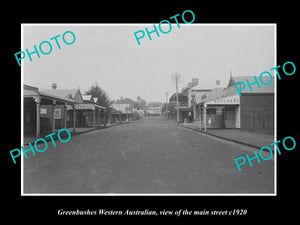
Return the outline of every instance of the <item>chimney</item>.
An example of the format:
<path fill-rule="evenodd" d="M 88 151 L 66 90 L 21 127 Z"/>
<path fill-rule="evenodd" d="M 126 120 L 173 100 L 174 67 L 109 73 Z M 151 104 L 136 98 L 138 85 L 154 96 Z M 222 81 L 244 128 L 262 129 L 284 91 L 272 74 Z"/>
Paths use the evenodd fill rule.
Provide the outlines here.
<path fill-rule="evenodd" d="M 199 83 L 199 78 L 192 78 L 192 82 L 191 83 L 192 87 L 197 86 Z"/>
<path fill-rule="evenodd" d="M 57 86 L 57 84 L 55 83 L 52 84 L 52 89 L 56 90 Z"/>
<path fill-rule="evenodd" d="M 216 80 L 216 85 L 220 85 L 221 84 L 220 80 Z"/>

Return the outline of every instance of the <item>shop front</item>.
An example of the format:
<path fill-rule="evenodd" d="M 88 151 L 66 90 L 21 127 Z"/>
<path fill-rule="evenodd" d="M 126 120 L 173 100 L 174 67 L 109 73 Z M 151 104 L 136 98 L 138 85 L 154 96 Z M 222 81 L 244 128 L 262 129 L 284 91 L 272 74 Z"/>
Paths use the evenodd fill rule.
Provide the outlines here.
<path fill-rule="evenodd" d="M 184 94 L 180 93 L 178 93 L 178 104 L 176 100 L 177 99 L 176 94 L 177 93 L 174 93 L 169 100 L 168 111 L 168 119 L 174 120 L 180 123 L 187 122 L 192 122 L 193 114 L 192 108 L 188 106 L 188 96 Z"/>
<path fill-rule="evenodd" d="M 58 129 L 63 128 L 67 128 L 67 108 L 73 109 L 70 113 L 75 114 L 74 104 L 73 100 L 52 95 L 39 90 L 38 88 L 27 85 L 24 85 L 23 90 L 23 118 L 24 132 L 24 136 L 31 136 L 40 137 L 41 134 L 47 134 Z M 72 126 L 75 132 L 75 122 L 73 121 Z"/>
<path fill-rule="evenodd" d="M 93 127 L 100 126 L 102 123 L 105 127 L 106 125 L 106 117 L 105 119 L 106 108 L 98 105 L 99 104 L 93 103 L 77 103 L 76 102 L 75 107 L 77 113 L 76 122 L 76 126 L 81 127 Z"/>
<path fill-rule="evenodd" d="M 220 128 L 218 129 L 227 128 L 240 128 L 240 100 L 238 95 L 234 95 L 236 96 L 231 96 L 220 98 L 214 100 L 206 101 L 201 102 L 198 108 L 200 121 L 199 121 L 201 129 L 214 128 Z"/>

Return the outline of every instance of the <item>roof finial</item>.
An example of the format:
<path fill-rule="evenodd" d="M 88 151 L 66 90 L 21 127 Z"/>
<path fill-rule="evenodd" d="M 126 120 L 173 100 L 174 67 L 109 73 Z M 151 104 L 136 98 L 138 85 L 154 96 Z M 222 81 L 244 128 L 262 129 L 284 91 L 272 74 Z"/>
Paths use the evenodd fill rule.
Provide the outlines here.
<path fill-rule="evenodd" d="M 229 81 L 227 87 L 228 87 L 234 84 L 234 82 L 232 76 L 232 69 L 230 69 L 230 76 Z"/>

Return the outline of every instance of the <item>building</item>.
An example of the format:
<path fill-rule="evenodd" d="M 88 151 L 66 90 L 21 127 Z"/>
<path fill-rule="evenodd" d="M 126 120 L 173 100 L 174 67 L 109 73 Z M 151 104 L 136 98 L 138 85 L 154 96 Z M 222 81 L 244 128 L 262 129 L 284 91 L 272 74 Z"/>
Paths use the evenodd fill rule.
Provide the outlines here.
<path fill-rule="evenodd" d="M 24 136 L 33 136 L 38 137 L 42 134 L 48 134 L 61 128 L 73 127 L 73 132 L 75 132 L 75 103 L 74 99 L 72 99 L 65 97 L 61 97 L 44 92 L 39 90 L 38 88 L 27 85 L 23 85 L 23 116 Z M 73 116 L 69 124 L 67 123 L 68 119 L 68 115 L 67 111 L 69 107 L 70 112 Z"/>
<path fill-rule="evenodd" d="M 74 101 L 74 105 L 73 106 L 67 105 L 66 110 L 60 105 L 56 105 L 53 110 L 53 108 L 52 104 L 44 104 L 40 107 L 41 109 L 41 126 L 42 130 L 46 130 L 51 131 L 51 122 L 53 119 L 52 114 L 54 109 L 56 117 L 55 118 L 55 122 L 56 128 L 62 128 L 64 114 L 66 114 L 67 123 L 67 127 L 71 127 L 73 124 L 73 116 L 75 115 L 75 122 L 75 126 L 78 127 L 78 125 L 76 121 L 76 116 L 75 103 L 79 102 L 81 98 L 81 94 L 79 90 L 73 89 L 56 89 L 57 87 L 55 83 L 51 86 L 53 87 L 53 92 L 51 89 L 47 89 L 41 90 L 41 92 L 49 95 L 54 96 L 61 98 L 73 100 Z M 73 113 L 73 110 L 75 110 L 75 114 Z"/>
<path fill-rule="evenodd" d="M 76 127 L 95 127 L 103 125 L 104 127 L 106 124 L 106 118 L 105 116 L 106 108 L 102 106 L 97 103 L 97 99 L 92 97 L 91 95 L 83 95 L 79 89 L 61 89 L 57 88 L 56 84 L 52 84 L 52 89 L 44 89 L 43 92 L 49 94 L 53 96 L 57 96 L 63 98 L 72 99 L 74 102 L 74 107 L 76 111 L 75 122 Z M 71 121 L 73 116 L 69 113 L 67 113 L 67 121 Z M 48 108 L 51 112 L 51 106 L 45 104 L 44 108 Z M 73 109 L 69 106 L 66 110 L 70 111 Z M 45 116 L 49 118 L 49 114 Z"/>
<path fill-rule="evenodd" d="M 132 120 L 132 116 L 133 112 L 132 108 L 130 104 L 120 103 L 114 103 L 113 105 L 112 103 L 112 108 L 117 111 L 121 112 L 121 121 L 125 121 L 127 122 L 131 120 Z"/>
<path fill-rule="evenodd" d="M 188 97 L 187 95 L 182 93 L 178 93 L 178 107 L 179 117 L 178 115 L 179 121 L 177 122 L 182 122 L 191 120 L 192 116 L 192 111 L 191 107 L 188 106 Z M 169 101 L 168 110 L 168 119 L 174 120 L 177 121 L 177 94 L 175 93 L 170 97 Z"/>
<path fill-rule="evenodd" d="M 147 109 L 145 111 L 145 115 L 148 116 L 161 116 L 161 112 L 162 108 L 161 106 L 153 107 L 152 105 L 151 107 L 147 107 Z"/>
<path fill-rule="evenodd" d="M 197 106 L 199 115 L 199 126 L 204 129 L 211 128 L 236 128 L 251 131 L 266 133 L 274 133 L 274 84 L 266 85 L 268 86 L 262 85 L 259 89 L 257 85 L 252 85 L 252 92 L 248 89 L 241 90 L 241 96 L 239 96 L 234 85 L 237 83 L 248 79 L 250 83 L 255 79 L 252 77 L 234 77 L 230 76 L 229 82 L 227 88 L 216 88 L 205 94 L 202 98 Z M 263 77 L 262 79 L 270 79 L 267 77 Z M 267 80 L 264 82 L 268 84 Z"/>
<path fill-rule="evenodd" d="M 53 84 L 51 89 L 40 90 L 36 87 L 25 85 L 23 86 L 24 112 L 23 110 L 24 122 L 24 136 L 34 136 L 38 137 L 42 134 L 48 134 L 62 128 L 72 128 L 74 133 L 76 127 L 96 127 L 101 125 L 106 126 L 106 121 L 105 114 L 106 108 L 96 103 L 95 98 L 87 97 L 82 95 L 79 89 L 57 89 L 56 84 Z"/>
<path fill-rule="evenodd" d="M 197 106 L 208 92 L 212 91 L 215 88 L 217 88 L 217 85 L 214 84 L 209 82 L 201 82 L 201 83 L 191 88 L 190 89 L 188 92 L 188 97 L 189 107 L 193 108 L 192 109 L 193 121 L 195 121 L 199 120 L 199 111 L 197 108 Z"/>
<path fill-rule="evenodd" d="M 266 85 L 260 85 L 260 88 L 255 84 L 251 86 L 252 93 L 248 87 L 241 91 L 240 102 L 240 128 L 244 130 L 251 131 L 266 133 L 274 133 L 274 111 L 275 113 L 274 104 L 274 82 L 270 83 L 272 84 Z M 228 86 L 233 86 L 237 83 L 241 81 L 245 82 L 246 78 L 251 83 L 255 81 L 254 77 L 230 77 Z M 262 78 L 264 83 L 268 83 L 270 80 L 270 76 L 263 76 Z M 276 79 L 273 76 L 273 81 Z"/>
<path fill-rule="evenodd" d="M 192 80 L 186 87 L 182 89 L 182 93 L 188 97 L 188 107 L 192 109 L 192 117 L 193 121 L 195 121 L 199 120 L 199 115 L 197 109 L 197 105 L 198 105 L 205 94 L 218 87 L 219 83 L 217 84 L 210 82 L 204 81 L 206 82 L 201 81 L 200 82 L 198 78 L 192 78 Z"/>
<path fill-rule="evenodd" d="M 164 103 L 161 109 L 161 116 L 165 119 L 167 120 L 168 118 L 169 112 L 168 107 L 169 109 L 169 103 Z"/>
<path fill-rule="evenodd" d="M 234 86 L 231 87 L 223 88 L 222 87 L 216 88 L 205 94 L 200 102 L 198 106 L 198 111 L 200 119 L 200 124 L 204 129 L 209 128 L 240 128 L 240 113 L 239 115 L 240 105 L 239 107 L 240 100 Z"/>
<path fill-rule="evenodd" d="M 102 125 L 106 126 L 106 108 L 102 106 L 97 103 L 97 98 L 92 97 L 92 95 L 82 95 L 82 101 L 75 104 L 75 107 L 78 113 L 77 118 L 77 125 L 80 127 L 88 127 L 93 126 L 91 127 L 100 126 Z"/>
<path fill-rule="evenodd" d="M 110 114 L 108 120 L 108 124 L 120 123 L 121 122 L 122 112 L 113 108 L 110 109 Z"/>

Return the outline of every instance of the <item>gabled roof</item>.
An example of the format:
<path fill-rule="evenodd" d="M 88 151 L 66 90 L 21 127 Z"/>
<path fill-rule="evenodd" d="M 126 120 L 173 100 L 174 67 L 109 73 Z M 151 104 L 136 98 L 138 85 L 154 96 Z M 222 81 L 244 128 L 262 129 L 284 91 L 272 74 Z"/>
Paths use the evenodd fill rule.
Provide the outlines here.
<path fill-rule="evenodd" d="M 78 103 L 82 103 L 83 101 L 81 93 L 79 89 L 43 89 L 42 91 L 43 93 L 58 97 L 63 98 L 74 100 L 74 102 Z"/>
<path fill-rule="evenodd" d="M 206 93 L 204 100 L 205 102 L 208 101 L 215 99 L 216 99 L 224 97 L 224 89 L 226 88 L 216 88 L 212 90 L 211 91 Z"/>
<path fill-rule="evenodd" d="M 266 85 L 265 85 L 260 82 L 260 79 L 257 75 L 256 78 L 258 81 L 260 87 L 260 89 L 256 83 L 255 83 L 252 85 L 251 86 L 252 92 L 249 87 L 248 88 L 247 79 L 250 84 L 254 82 L 255 82 L 255 80 L 254 76 L 250 76 L 232 77 L 231 75 L 228 85 L 228 87 L 236 87 L 233 85 L 237 84 L 235 83 L 244 82 L 246 86 L 246 88 L 245 88 L 240 91 L 242 94 L 245 93 L 274 93 L 274 80 L 277 78 L 272 77 L 272 81 L 273 80 L 270 84 Z M 270 77 L 268 76 L 262 76 L 261 78 L 264 84 L 265 83 L 269 83 L 270 81 Z M 243 84 L 239 84 L 238 86 L 243 86 Z M 242 87 L 237 87 L 240 88 Z"/>
<path fill-rule="evenodd" d="M 43 92 L 46 93 L 60 97 L 71 99 L 74 99 L 76 94 L 78 90 L 76 89 L 42 89 Z"/>
<path fill-rule="evenodd" d="M 238 95 L 237 91 L 234 85 L 226 88 L 216 88 L 210 91 L 205 94 L 205 98 L 201 99 L 200 103 L 201 102 L 208 102 L 214 100 L 228 97 Z"/>
<path fill-rule="evenodd" d="M 211 90 L 218 87 L 217 85 L 212 82 L 201 82 L 200 80 L 199 84 L 191 88 L 191 90 L 196 90 L 194 91 L 199 90 Z"/>
<path fill-rule="evenodd" d="M 231 96 L 238 95 L 237 91 L 235 87 L 236 86 L 231 86 L 224 89 L 224 96 L 222 97 L 227 97 Z"/>
<path fill-rule="evenodd" d="M 230 76 L 229 82 L 227 87 L 233 86 L 235 83 L 242 82 L 246 82 L 246 79 L 250 78 L 250 76 L 235 76 L 237 77 Z"/>
<path fill-rule="evenodd" d="M 192 95 L 192 102 L 198 104 L 202 101 L 203 101 L 203 96 L 207 95 L 205 94 L 207 93 L 211 91 L 212 90 L 201 90 L 201 92 L 199 91 L 195 91 Z"/>
<path fill-rule="evenodd" d="M 24 97 L 28 97 L 41 96 L 43 98 L 51 99 L 56 100 L 61 102 L 70 103 L 74 103 L 74 100 L 66 97 L 53 94 L 43 91 L 39 91 L 39 89 L 35 87 L 27 85 L 24 84 L 23 89 L 24 87 L 24 91 L 23 93 Z"/>
<path fill-rule="evenodd" d="M 31 86 L 27 85 L 24 84 L 23 87 L 24 92 L 23 93 L 24 96 L 38 96 L 39 94 L 39 89 L 36 87 Z"/>

